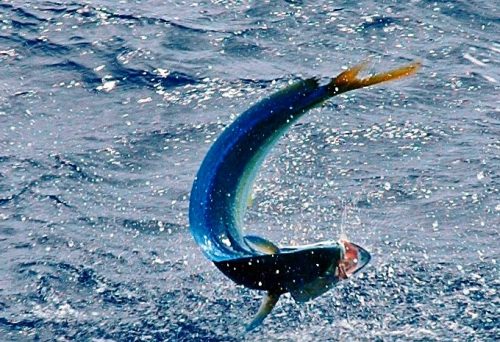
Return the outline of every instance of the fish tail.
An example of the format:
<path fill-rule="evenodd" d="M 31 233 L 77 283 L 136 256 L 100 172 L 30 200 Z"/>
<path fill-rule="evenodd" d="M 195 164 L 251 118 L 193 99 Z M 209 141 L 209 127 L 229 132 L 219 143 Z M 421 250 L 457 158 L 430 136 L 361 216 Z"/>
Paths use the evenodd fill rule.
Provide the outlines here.
<path fill-rule="evenodd" d="M 373 85 L 380 83 L 399 79 L 407 77 L 416 73 L 421 66 L 421 62 L 414 62 L 405 66 L 391 70 L 386 72 L 380 73 L 363 78 L 357 78 L 358 74 L 367 66 L 368 62 L 363 62 L 343 72 L 333 79 L 328 86 L 336 94 Z"/>
<path fill-rule="evenodd" d="M 259 310 L 251 322 L 247 325 L 246 330 L 247 332 L 252 330 L 259 326 L 269 314 L 275 306 L 279 300 L 280 294 L 272 293 L 267 293 L 263 299 Z"/>

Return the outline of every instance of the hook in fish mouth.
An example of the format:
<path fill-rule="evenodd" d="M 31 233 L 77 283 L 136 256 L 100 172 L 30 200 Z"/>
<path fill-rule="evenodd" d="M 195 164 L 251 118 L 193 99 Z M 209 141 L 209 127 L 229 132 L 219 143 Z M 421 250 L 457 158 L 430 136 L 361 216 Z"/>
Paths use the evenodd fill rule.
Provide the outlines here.
<path fill-rule="evenodd" d="M 344 254 L 343 258 L 339 261 L 337 269 L 338 273 L 338 277 L 341 279 L 346 279 L 359 271 L 368 264 L 371 259 L 371 255 L 365 249 L 360 246 L 342 238 L 339 242 L 344 248 Z"/>

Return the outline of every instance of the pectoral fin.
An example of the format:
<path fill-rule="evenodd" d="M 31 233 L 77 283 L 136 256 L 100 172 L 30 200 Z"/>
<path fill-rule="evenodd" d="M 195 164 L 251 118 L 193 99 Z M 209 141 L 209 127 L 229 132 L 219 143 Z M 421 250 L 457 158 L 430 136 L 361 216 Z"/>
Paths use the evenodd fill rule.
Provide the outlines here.
<path fill-rule="evenodd" d="M 271 293 L 267 293 L 264 297 L 258 312 L 250 323 L 246 326 L 246 331 L 250 331 L 254 329 L 262 323 L 264 319 L 268 316 L 279 300 L 280 294 Z"/>
<path fill-rule="evenodd" d="M 335 286 L 336 283 L 341 279 L 339 276 L 339 268 L 332 264 L 332 266 L 327 270 L 323 276 L 318 277 L 312 281 L 308 283 L 304 284 L 299 288 L 291 290 L 290 293 L 296 302 L 303 303 L 313 299 L 323 294 Z"/>
<path fill-rule="evenodd" d="M 302 287 L 298 289 L 290 291 L 291 296 L 293 297 L 295 301 L 299 303 L 303 303 L 313 299 L 323 294 L 333 287 L 337 283 L 339 279 L 335 277 L 319 277 L 311 282 L 306 284 Z"/>

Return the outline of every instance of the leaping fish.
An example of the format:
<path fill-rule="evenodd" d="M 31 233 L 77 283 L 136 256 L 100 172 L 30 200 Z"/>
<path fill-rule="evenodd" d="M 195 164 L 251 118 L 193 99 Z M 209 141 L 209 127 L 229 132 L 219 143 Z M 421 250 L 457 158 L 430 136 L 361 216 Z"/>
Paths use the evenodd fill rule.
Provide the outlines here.
<path fill-rule="evenodd" d="M 301 80 L 260 101 L 241 114 L 234 122 L 227 127 L 213 144 L 204 159 L 194 181 L 190 197 L 189 218 L 191 233 L 207 258 L 212 261 L 219 270 L 236 283 L 252 289 L 267 291 L 259 310 L 246 329 L 251 330 L 260 325 L 277 303 L 281 294 L 289 292 L 296 301 L 303 302 L 313 299 L 329 290 L 339 281 L 357 272 L 369 262 L 370 254 L 363 248 L 346 240 L 329 240 L 314 244 L 295 247 L 280 247 L 263 237 L 243 234 L 242 223 L 251 189 L 258 170 L 269 151 L 296 121 L 310 109 L 339 94 L 380 83 L 403 78 L 416 73 L 420 66 L 418 61 L 402 67 L 359 79 L 358 74 L 366 67 L 365 63 L 354 66 L 322 85 L 317 78 Z"/>

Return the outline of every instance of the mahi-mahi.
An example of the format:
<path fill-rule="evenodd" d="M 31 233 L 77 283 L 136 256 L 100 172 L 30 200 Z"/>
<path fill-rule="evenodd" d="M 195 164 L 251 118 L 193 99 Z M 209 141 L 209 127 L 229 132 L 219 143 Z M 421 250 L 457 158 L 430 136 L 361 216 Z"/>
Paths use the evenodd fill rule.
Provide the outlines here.
<path fill-rule="evenodd" d="M 420 63 L 413 63 L 396 69 L 362 78 L 358 77 L 359 72 L 365 67 L 364 63 L 343 72 L 325 84 L 314 78 L 299 81 L 262 100 L 238 116 L 236 120 L 226 128 L 210 148 L 198 172 L 191 191 L 189 213 L 190 231 L 206 257 L 223 273 L 238 284 L 254 289 L 267 291 L 258 313 L 248 325 L 247 331 L 257 327 L 271 311 L 278 301 L 281 294 L 289 292 L 296 301 L 304 302 L 323 294 L 339 281 L 357 272 L 369 262 L 371 256 L 365 249 L 345 239 L 324 241 L 316 244 L 294 247 L 280 247 L 263 237 L 243 234 L 242 227 L 243 217 L 247 207 L 247 200 L 258 170 L 267 154 L 280 137 L 305 113 L 330 98 L 345 92 L 412 75 L 418 70 Z"/>

